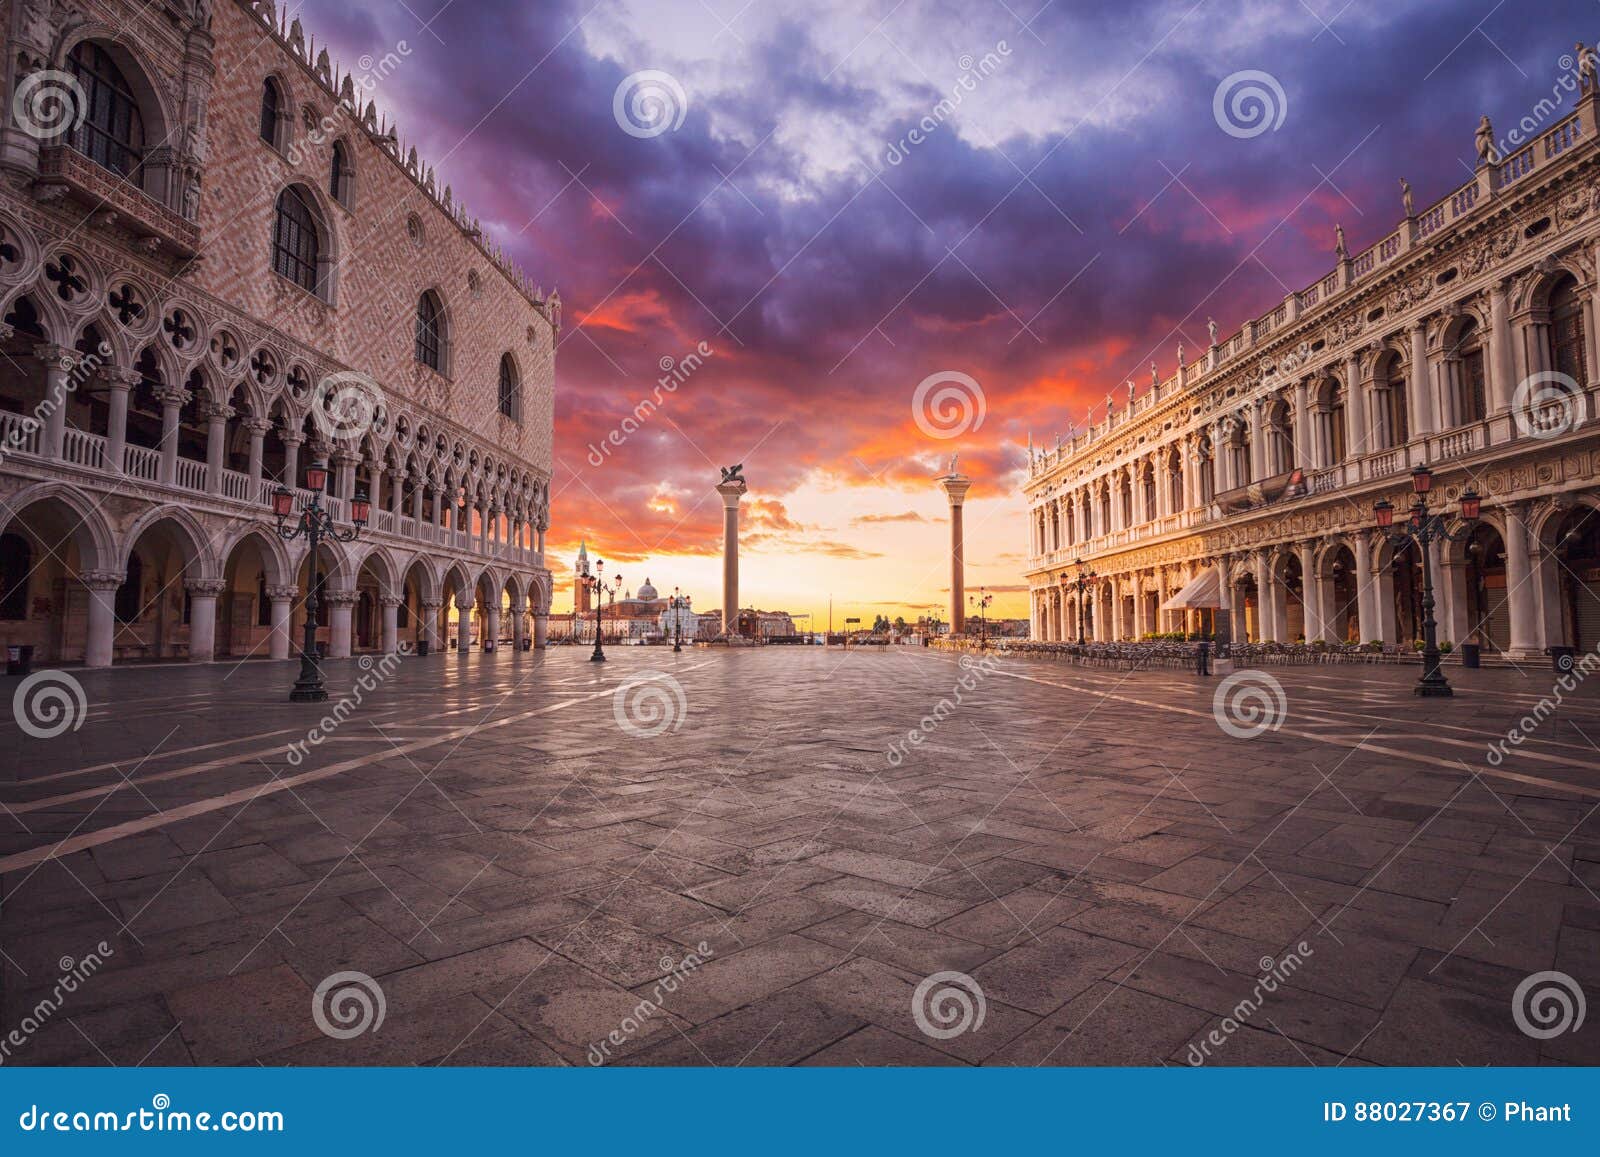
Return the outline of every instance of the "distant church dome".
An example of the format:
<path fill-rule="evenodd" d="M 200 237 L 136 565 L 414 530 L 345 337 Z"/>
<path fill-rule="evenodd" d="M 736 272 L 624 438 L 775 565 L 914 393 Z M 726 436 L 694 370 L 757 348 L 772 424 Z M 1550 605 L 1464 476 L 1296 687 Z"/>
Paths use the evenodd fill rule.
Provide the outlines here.
<path fill-rule="evenodd" d="M 654 600 L 659 597 L 656 589 L 652 586 L 649 578 L 647 577 L 644 583 L 636 593 L 637 600 L 643 601 Z"/>

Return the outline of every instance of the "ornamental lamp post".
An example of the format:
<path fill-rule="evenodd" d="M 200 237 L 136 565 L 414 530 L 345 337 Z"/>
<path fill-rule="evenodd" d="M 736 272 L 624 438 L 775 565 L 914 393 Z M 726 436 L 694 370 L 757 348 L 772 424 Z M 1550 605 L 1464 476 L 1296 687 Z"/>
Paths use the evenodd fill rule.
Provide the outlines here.
<path fill-rule="evenodd" d="M 307 597 L 300 672 L 289 697 L 293 702 L 319 702 L 328 699 L 316 641 L 317 617 L 320 602 L 318 573 L 319 547 L 324 538 L 346 543 L 353 541 L 370 519 L 370 501 L 365 491 L 357 492 L 351 501 L 351 528 L 337 529 L 330 513 L 321 506 L 320 499 L 326 488 L 328 473 L 325 462 L 320 460 L 307 467 L 306 478 L 310 499 L 302 504 L 299 517 L 292 523 L 288 520 L 294 515 L 295 494 L 281 484 L 273 491 L 273 511 L 277 521 L 277 533 L 287 542 L 303 536 L 307 540 L 309 564 Z"/>
<path fill-rule="evenodd" d="M 1394 529 L 1395 505 L 1382 499 L 1373 506 L 1377 527 L 1386 539 L 1398 549 L 1415 542 L 1421 557 L 1424 671 L 1414 689 L 1414 694 L 1424 697 L 1450 697 L 1454 692 L 1441 669 L 1441 655 L 1437 641 L 1430 546 L 1435 542 L 1457 542 L 1468 537 L 1481 511 L 1481 497 L 1470 486 L 1460 495 L 1460 518 L 1466 525 L 1454 531 L 1447 527 L 1444 514 L 1430 512 L 1426 501 L 1434 480 L 1429 467 L 1418 465 L 1412 472 L 1414 500 L 1400 529 Z"/>
<path fill-rule="evenodd" d="M 608 586 L 604 581 L 604 560 L 597 558 L 594 573 L 583 577 L 582 581 L 592 593 L 594 601 L 596 636 L 594 649 L 590 657 L 590 662 L 605 662 L 606 658 L 603 649 L 603 605 L 608 595 L 614 604 L 616 592 L 621 589 L 622 578 L 621 574 L 615 575 L 612 584 Z"/>
<path fill-rule="evenodd" d="M 969 596 L 969 604 L 976 608 L 979 613 L 980 637 L 980 649 L 986 647 L 987 609 L 993 601 L 994 596 L 987 595 L 986 588 L 980 586 L 979 597 Z"/>
<path fill-rule="evenodd" d="M 1092 568 L 1087 568 L 1081 559 L 1075 559 L 1072 565 L 1077 569 L 1077 576 L 1069 582 L 1063 574 L 1063 582 L 1075 588 L 1077 599 L 1078 637 L 1077 642 L 1080 646 L 1085 644 L 1085 637 L 1084 591 L 1099 577 Z"/>
<path fill-rule="evenodd" d="M 672 603 L 672 607 L 674 631 L 674 653 L 681 653 L 682 627 L 682 611 L 679 588 L 675 586 Z"/>

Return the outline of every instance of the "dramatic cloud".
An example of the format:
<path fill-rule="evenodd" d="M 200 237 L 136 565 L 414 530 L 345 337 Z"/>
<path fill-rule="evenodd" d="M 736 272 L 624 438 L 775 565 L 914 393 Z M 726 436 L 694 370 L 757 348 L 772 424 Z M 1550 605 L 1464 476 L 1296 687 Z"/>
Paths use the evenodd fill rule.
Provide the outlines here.
<path fill-rule="evenodd" d="M 896 598 L 910 611 L 935 603 L 948 577 L 943 499 L 932 482 L 953 451 L 975 482 L 967 510 L 969 585 L 993 578 L 1004 613 L 1019 614 L 1024 523 L 1015 493 L 1029 445 L 1048 446 L 1116 394 L 1205 351 L 1209 317 L 1225 338 L 1331 268 L 1335 224 L 1358 250 L 1389 233 L 1401 214 L 1397 178 L 1407 176 L 1425 207 L 1468 180 L 1479 113 L 1508 128 L 1546 98 L 1594 7 L 1579 0 L 1547 0 L 1532 21 L 1513 7 L 1417 0 L 1353 6 L 1261 0 L 1129 0 L 1113 5 L 823 1 L 802 7 L 674 0 L 441 3 L 410 9 L 373 0 L 310 0 L 303 18 L 348 61 L 406 40 L 412 52 L 380 94 L 407 135 L 538 283 L 560 286 L 567 313 L 559 349 L 553 567 L 567 566 L 580 537 L 616 561 L 677 573 L 713 603 L 723 524 L 715 466 L 744 461 L 752 489 L 743 509 L 747 543 L 765 562 L 744 569 L 744 591 L 762 605 Z M 619 88 L 642 69 L 669 73 L 683 94 L 658 136 L 625 131 L 613 112 Z M 1227 77 L 1250 70 L 1270 72 L 1280 91 L 1258 136 L 1223 131 L 1212 100 Z M 980 391 L 956 438 L 937 438 L 912 403 L 918 382 L 946 370 L 970 375 Z M 645 418 L 638 404 L 703 343 L 711 351 Z M 632 433 L 596 466 L 589 453 L 627 421 Z"/>

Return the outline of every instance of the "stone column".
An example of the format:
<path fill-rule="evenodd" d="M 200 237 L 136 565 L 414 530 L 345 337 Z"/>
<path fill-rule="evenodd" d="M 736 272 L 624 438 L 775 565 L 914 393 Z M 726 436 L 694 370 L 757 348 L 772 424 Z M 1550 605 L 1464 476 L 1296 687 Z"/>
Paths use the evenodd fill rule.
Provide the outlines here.
<path fill-rule="evenodd" d="M 106 369 L 101 376 L 108 388 L 108 434 L 106 446 L 104 467 L 107 472 L 117 475 L 124 473 L 127 419 L 130 391 L 139 379 L 139 375 L 132 371 L 119 369 Z"/>
<path fill-rule="evenodd" d="M 965 634 L 964 555 L 963 510 L 965 497 L 972 484 L 969 477 L 953 472 L 938 479 L 948 498 L 951 530 L 950 629 L 952 635 Z"/>
<path fill-rule="evenodd" d="M 1466 582 L 1467 570 L 1464 560 L 1448 558 L 1448 550 L 1439 549 L 1438 554 L 1441 564 L 1435 572 L 1436 596 L 1440 604 L 1440 612 L 1436 613 L 1439 639 L 1452 641 L 1458 647 L 1470 640 L 1472 625 L 1469 620 L 1469 608 Z"/>
<path fill-rule="evenodd" d="M 1345 359 L 1344 383 L 1345 458 L 1351 459 L 1369 452 L 1374 444 L 1363 426 L 1363 419 L 1366 409 L 1361 385 L 1358 359 L 1353 355 Z"/>
<path fill-rule="evenodd" d="M 207 434 L 207 493 L 215 495 L 222 492 L 222 473 L 225 461 L 226 423 L 236 412 L 227 405 L 212 404 L 205 411 L 208 423 Z"/>
<path fill-rule="evenodd" d="M 500 607 L 497 602 L 490 602 L 485 609 L 484 620 L 484 636 L 482 642 L 482 651 L 491 652 L 496 649 L 499 637 L 500 617 Z"/>
<path fill-rule="evenodd" d="M 280 440 L 284 443 L 285 452 L 282 485 L 291 489 L 297 489 L 299 473 L 298 464 L 299 451 L 304 438 L 297 432 L 280 431 Z"/>
<path fill-rule="evenodd" d="M 325 590 L 319 596 L 329 607 L 329 634 L 328 657 L 334 659 L 350 658 L 352 652 L 352 610 L 357 598 L 356 592 L 345 590 Z"/>
<path fill-rule="evenodd" d="M 250 442 L 247 471 L 250 481 L 249 501 L 260 502 L 263 476 L 264 440 L 267 433 L 271 431 L 272 423 L 264 419 L 252 419 L 245 426 L 250 435 Z"/>
<path fill-rule="evenodd" d="M 1506 592 L 1510 622 L 1509 656 L 1513 658 L 1532 657 L 1539 652 L 1539 637 L 1538 592 L 1532 569 L 1533 563 L 1526 520 L 1528 511 L 1526 503 L 1514 503 L 1505 508 L 1505 532 L 1503 539 L 1506 550 Z"/>
<path fill-rule="evenodd" d="M 398 628 L 398 609 L 402 600 L 394 596 L 382 596 L 381 603 L 382 622 L 381 627 L 381 648 L 384 654 L 393 654 L 399 649 Z"/>
<path fill-rule="evenodd" d="M 549 619 L 548 608 L 542 603 L 537 603 L 533 618 L 534 626 L 534 648 L 543 649 L 548 645 Z"/>
<path fill-rule="evenodd" d="M 79 580 L 88 592 L 87 635 L 85 653 L 85 665 L 89 667 L 106 667 L 112 665 L 116 627 L 114 612 L 114 594 L 125 579 L 125 574 L 113 572 L 87 572 L 79 576 Z"/>
<path fill-rule="evenodd" d="M 1418 321 L 1410 330 L 1411 358 L 1412 365 L 1409 397 L 1411 437 L 1424 437 L 1433 433 L 1438 429 L 1435 416 L 1434 393 L 1427 354 L 1425 321 Z"/>
<path fill-rule="evenodd" d="M 469 595 L 458 595 L 455 604 L 458 611 L 457 649 L 460 654 L 464 655 L 470 651 L 472 635 L 471 614 L 474 604 L 474 596 Z"/>
<path fill-rule="evenodd" d="M 1516 377 L 1513 338 L 1508 299 L 1510 285 L 1508 281 L 1501 281 L 1490 288 L 1491 323 L 1490 374 L 1488 407 L 1491 414 L 1502 414 L 1510 410 L 1518 383 Z"/>
<path fill-rule="evenodd" d="M 739 528 L 739 502 L 748 489 L 743 478 L 737 477 L 719 483 L 717 489 L 723 500 L 724 508 L 723 612 L 722 634 L 732 636 L 737 632 L 739 587 L 738 562 Z"/>
<path fill-rule="evenodd" d="M 527 605 L 525 597 L 520 597 L 512 600 L 511 607 L 513 634 L 513 645 L 515 654 L 522 652 L 527 632 L 527 621 L 526 617 Z"/>
<path fill-rule="evenodd" d="M 1301 566 L 1304 633 L 1308 643 L 1322 639 L 1324 635 L 1324 605 L 1322 599 L 1323 593 L 1321 583 L 1314 575 L 1315 551 L 1316 543 L 1310 539 L 1296 545 L 1297 555 Z"/>
<path fill-rule="evenodd" d="M 220 580 L 192 580 L 186 584 L 190 604 L 189 647 L 189 662 L 211 662 L 215 654 L 215 635 L 217 616 L 217 598 L 226 585 Z"/>
<path fill-rule="evenodd" d="M 291 651 L 291 625 L 293 601 L 299 596 L 298 586 L 267 586 L 266 593 L 269 600 L 271 625 L 268 641 L 268 654 L 271 659 L 288 659 Z"/>
<path fill-rule="evenodd" d="M 422 600 L 419 605 L 420 614 L 421 638 L 429 644 L 430 654 L 440 650 L 440 634 L 439 629 L 440 615 L 443 605 L 442 601 Z"/>
<path fill-rule="evenodd" d="M 1250 428 L 1250 460 L 1251 482 L 1258 482 L 1269 475 L 1266 439 L 1265 402 L 1259 399 L 1249 406 Z"/>
<path fill-rule="evenodd" d="M 1309 402 L 1309 380 L 1301 379 L 1294 386 L 1293 418 L 1294 422 L 1293 443 L 1294 461 L 1291 468 L 1300 468 L 1308 473 L 1319 465 L 1320 454 L 1314 452 L 1313 447 L 1316 443 L 1312 414 Z"/>
<path fill-rule="evenodd" d="M 170 486 L 176 483 L 176 464 L 178 457 L 178 432 L 180 409 L 189 399 L 189 393 L 182 388 L 168 387 L 156 394 L 162 406 L 162 432 L 160 446 L 160 459 L 159 482 Z"/>
<path fill-rule="evenodd" d="M 63 456 L 67 408 L 70 400 L 70 377 L 77 355 L 69 348 L 43 342 L 33 348 L 34 357 L 45 367 L 46 385 L 44 403 L 46 410 L 43 437 L 40 447 L 41 456 L 51 459 L 59 459 Z"/>

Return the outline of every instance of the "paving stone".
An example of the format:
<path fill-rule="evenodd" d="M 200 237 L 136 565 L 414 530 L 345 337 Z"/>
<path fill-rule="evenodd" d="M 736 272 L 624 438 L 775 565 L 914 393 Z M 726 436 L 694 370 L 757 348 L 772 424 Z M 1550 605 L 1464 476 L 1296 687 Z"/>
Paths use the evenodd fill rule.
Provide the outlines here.
<path fill-rule="evenodd" d="M 1600 827 L 1592 769 L 1546 737 L 1524 746 L 1556 758 L 1517 767 L 1547 784 L 1483 774 L 1489 792 L 1434 762 L 1440 734 L 1477 748 L 1543 692 L 1542 680 L 1511 670 L 1464 671 L 1457 701 L 1416 702 L 1404 667 L 1273 669 L 1319 739 L 1279 732 L 1248 743 L 1223 736 L 1210 715 L 1164 711 L 1207 697 L 1186 672 L 1136 672 L 1086 715 L 1063 688 L 1094 684 L 1102 672 L 1014 656 L 1007 667 L 1038 680 L 997 678 L 897 768 L 883 754 L 901 719 L 918 720 L 950 690 L 952 656 L 912 650 L 890 656 L 779 648 L 697 653 L 678 670 L 692 709 L 684 726 L 648 741 L 619 737 L 607 687 L 663 661 L 661 651 L 623 647 L 598 675 L 577 647 L 406 665 L 365 705 L 401 744 L 476 719 L 563 702 L 559 728 L 538 716 L 405 756 L 381 739 L 340 748 L 349 771 L 172 821 L 98 764 L 113 758 L 139 776 L 192 772 L 140 784 L 159 809 L 199 804 L 264 781 L 261 768 L 217 756 L 280 743 L 260 735 L 304 727 L 305 710 L 282 696 L 292 664 L 245 664 L 218 691 L 214 670 L 192 664 L 78 673 L 98 711 L 69 744 L 15 744 L 0 778 L 0 801 L 28 824 L 0 824 L 0 1011 L 8 1025 L 33 1008 L 60 961 L 105 940 L 116 951 L 60 1011 L 95 1040 L 56 1020 L 29 1045 L 43 1063 L 376 1063 L 589 1064 L 589 1049 L 619 1032 L 608 1062 L 885 1064 L 931 1062 L 1180 1064 L 1303 939 L 1311 951 L 1206 1063 L 1596 1063 L 1592 1032 L 1532 1041 L 1510 1019 L 1511 994 L 1528 974 L 1557 967 L 1591 993 L 1600 989 Z M 384 1030 L 341 1048 L 310 1022 L 310 989 L 347 969 L 375 976 L 389 1004 Z M 937 972 L 962 972 L 985 993 L 986 1025 L 943 1042 L 924 1035 L 910 1012 L 916 984 Z M 709 955 L 652 1009 L 654 987 L 704 941 Z M 100 842 L 38 863 L 9 860 L 73 835 Z M 1600 701 L 1572 697 L 1562 711 L 1600 728 Z M 117 709 L 129 687 L 180 712 Z M 1383 755 L 1350 749 L 1382 716 Z M 733 694 L 747 704 L 737 716 L 710 707 Z M 1092 1037 L 1071 1027 L 1098 1001 Z M 329 659 L 330 678 L 345 678 L 355 662 Z"/>

